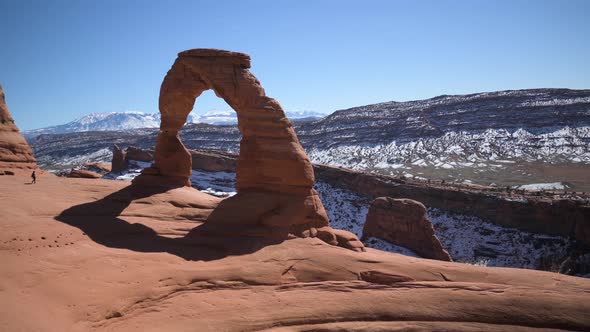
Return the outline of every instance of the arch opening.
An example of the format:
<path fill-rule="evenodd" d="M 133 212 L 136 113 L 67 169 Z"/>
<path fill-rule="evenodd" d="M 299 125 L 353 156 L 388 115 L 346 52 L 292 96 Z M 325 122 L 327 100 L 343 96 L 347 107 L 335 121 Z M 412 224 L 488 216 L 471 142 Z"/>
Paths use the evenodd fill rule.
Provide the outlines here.
<path fill-rule="evenodd" d="M 216 96 L 213 90 L 209 89 L 204 91 L 196 100 L 193 108 L 189 116 L 189 120 L 194 123 L 203 123 L 217 125 L 231 125 L 237 123 L 237 114 L 225 100 Z"/>

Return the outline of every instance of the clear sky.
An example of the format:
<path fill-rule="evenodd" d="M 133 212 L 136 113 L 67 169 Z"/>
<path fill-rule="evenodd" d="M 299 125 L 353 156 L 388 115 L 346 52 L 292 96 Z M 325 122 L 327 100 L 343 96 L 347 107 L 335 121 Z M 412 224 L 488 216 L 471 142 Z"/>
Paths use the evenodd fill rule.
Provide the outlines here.
<path fill-rule="evenodd" d="M 24 130 L 64 123 L 88 113 L 133 110 L 156 112 L 160 83 L 179 51 L 194 48 L 217 48 L 249 53 L 252 58 L 252 71 L 262 83 L 268 95 L 278 100 L 285 110 L 312 110 L 324 112 L 379 102 L 422 99 L 442 94 L 458 94 L 497 90 L 548 87 L 590 88 L 590 1 L 557 0 L 455 1 L 384 0 L 330 1 L 315 0 L 270 1 L 89 1 L 52 1 L 0 0 L 0 83 L 4 87 L 9 108 L 20 128 Z M 210 92 L 197 100 L 195 109 L 200 112 L 228 107 Z"/>

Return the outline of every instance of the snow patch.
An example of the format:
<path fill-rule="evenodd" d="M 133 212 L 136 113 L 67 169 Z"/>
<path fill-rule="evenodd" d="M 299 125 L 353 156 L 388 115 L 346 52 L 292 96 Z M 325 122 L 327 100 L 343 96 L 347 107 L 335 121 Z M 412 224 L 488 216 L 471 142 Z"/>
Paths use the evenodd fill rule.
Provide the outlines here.
<path fill-rule="evenodd" d="M 539 183 L 523 185 L 517 187 L 517 189 L 528 190 L 563 190 L 567 188 L 567 185 L 564 184 L 560 182 L 556 182 L 554 183 Z"/>
<path fill-rule="evenodd" d="M 471 167 L 476 163 L 486 166 L 484 162 L 493 161 L 497 162 L 494 167 L 502 168 L 506 164 L 514 164 L 516 160 L 558 162 L 581 162 L 590 163 L 590 151 L 588 143 L 590 139 L 590 127 L 567 127 L 556 128 L 551 131 L 534 135 L 521 128 L 511 132 L 505 129 L 489 129 L 482 131 L 450 131 L 439 137 L 431 138 L 419 138 L 413 141 L 405 142 L 392 141 L 388 143 L 368 144 L 340 145 L 327 148 L 314 147 L 307 149 L 308 154 L 312 161 L 317 163 L 363 170 L 375 168 L 386 169 L 402 168 L 406 165 L 423 166 L 433 165 L 440 168 L 449 169 L 460 167 Z M 354 137 L 354 133 L 349 132 L 341 137 Z"/>

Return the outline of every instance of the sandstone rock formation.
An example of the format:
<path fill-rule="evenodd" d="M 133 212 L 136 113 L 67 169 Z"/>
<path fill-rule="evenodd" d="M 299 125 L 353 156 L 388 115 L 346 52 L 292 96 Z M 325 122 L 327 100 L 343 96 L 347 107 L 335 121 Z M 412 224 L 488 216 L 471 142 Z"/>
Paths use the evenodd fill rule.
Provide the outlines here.
<path fill-rule="evenodd" d="M 211 89 L 237 112 L 238 126 L 242 136 L 236 179 L 237 195 L 227 199 L 210 215 L 207 225 L 210 232 L 220 231 L 255 236 L 269 236 L 275 238 L 318 236 L 327 242 L 358 250 L 363 249 L 358 239 L 350 240 L 354 235 L 337 237 L 329 226 L 328 218 L 319 197 L 313 188 L 315 178 L 311 162 L 301 146 L 292 126 L 278 102 L 266 96 L 264 90 L 257 79 L 249 72 L 250 58 L 247 54 L 211 49 L 195 49 L 181 52 L 162 83 L 159 102 L 161 117 L 161 124 L 156 146 L 154 167 L 146 169 L 143 174 L 135 179 L 134 183 L 148 184 L 152 182 L 162 183 L 162 179 L 180 185 L 190 185 L 191 165 L 191 155 L 181 142 L 179 133 L 193 107 L 196 98 L 206 90 Z"/>
<path fill-rule="evenodd" d="M 36 162 L 31 149 L 29 145 L 19 131 L 8 109 L 5 99 L 5 93 L 0 85 L 0 170 L 12 169 L 23 170 L 37 169 Z"/>
<path fill-rule="evenodd" d="M 409 249 L 420 255 L 421 257 L 446 261 L 451 261 L 451 257 L 446 250 L 444 250 L 440 242 L 436 236 L 432 225 L 426 215 L 426 209 L 424 205 L 419 202 L 408 199 L 394 199 L 390 197 L 379 197 L 373 201 L 369 209 L 363 231 L 363 238 L 374 236 Z"/>
<path fill-rule="evenodd" d="M 132 161 L 150 162 L 154 160 L 153 152 L 136 147 L 132 146 L 127 147 L 125 150 L 121 149 L 117 144 L 113 144 L 112 154 L 112 160 L 109 166 L 109 172 L 118 173 L 122 172 L 128 169 Z M 102 167 L 102 165 L 91 165 L 94 169 Z M 102 173 L 101 169 L 98 173 Z"/>
<path fill-rule="evenodd" d="M 144 150 L 138 147 L 133 146 L 129 146 L 125 151 L 126 155 L 125 154 L 127 160 L 133 160 L 147 162 L 151 162 L 154 160 L 154 156 L 152 152 L 150 151 Z"/>
<path fill-rule="evenodd" d="M 117 144 L 113 144 L 113 154 L 111 166 L 111 171 L 114 173 L 118 173 L 123 171 L 127 169 L 128 167 L 128 162 L 126 158 L 126 152 L 121 149 Z"/>
<path fill-rule="evenodd" d="M 82 165 L 82 169 L 83 169 L 98 173 L 103 175 L 108 173 L 111 172 L 112 168 L 112 164 L 108 163 L 91 162 L 87 162 Z"/>
<path fill-rule="evenodd" d="M 236 172 L 237 164 L 237 156 L 233 154 L 225 153 L 215 151 L 208 151 L 190 150 L 191 155 L 192 159 L 192 168 L 194 169 L 210 171 L 215 172 L 219 171 L 224 172 Z"/>
<path fill-rule="evenodd" d="M 67 175 L 67 177 L 74 178 L 82 178 L 97 179 L 102 177 L 102 175 L 96 172 L 90 171 L 91 170 L 76 169 L 72 169 Z"/>

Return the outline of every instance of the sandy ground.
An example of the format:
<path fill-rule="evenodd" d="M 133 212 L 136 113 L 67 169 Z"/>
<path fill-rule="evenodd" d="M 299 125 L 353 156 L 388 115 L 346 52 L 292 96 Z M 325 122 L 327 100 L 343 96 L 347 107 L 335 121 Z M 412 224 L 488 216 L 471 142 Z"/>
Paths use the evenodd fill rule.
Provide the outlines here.
<path fill-rule="evenodd" d="M 430 330 L 463 331 L 526 331 L 539 329 L 590 330 L 590 280 L 544 272 L 482 267 L 420 259 L 372 250 L 360 253 L 328 245 L 317 239 L 299 239 L 277 242 L 248 238 L 216 238 L 200 233 L 198 228 L 221 200 L 190 188 L 180 188 L 167 191 L 134 187 L 125 182 L 88 179 L 68 179 L 44 175 L 32 186 L 26 176 L 0 176 L 0 331 L 248 331 L 263 330 L 284 331 L 320 329 L 324 331 L 407 331 Z"/>

